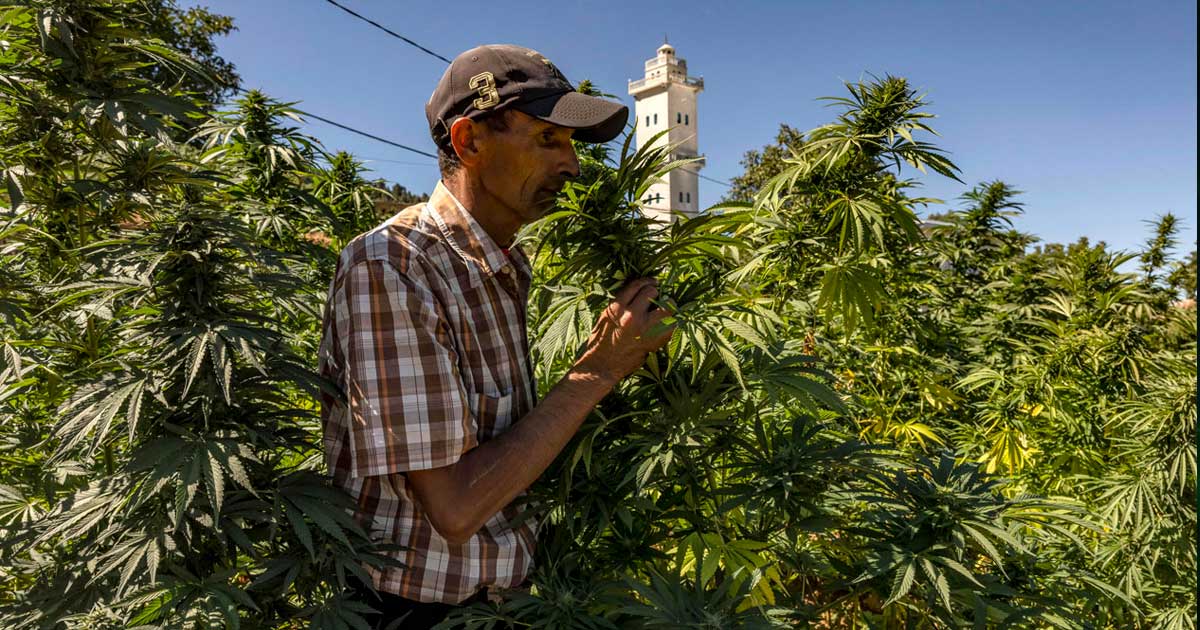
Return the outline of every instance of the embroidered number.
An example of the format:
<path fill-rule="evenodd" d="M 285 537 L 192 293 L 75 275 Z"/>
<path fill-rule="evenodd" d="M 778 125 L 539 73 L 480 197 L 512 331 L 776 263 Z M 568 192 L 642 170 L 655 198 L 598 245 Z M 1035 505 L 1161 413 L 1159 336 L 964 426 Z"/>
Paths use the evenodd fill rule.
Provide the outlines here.
<path fill-rule="evenodd" d="M 469 82 L 469 87 L 477 91 L 480 96 L 473 101 L 473 105 L 478 109 L 483 110 L 493 107 L 499 103 L 499 97 L 495 85 L 494 75 L 490 72 L 483 72 L 472 77 Z"/>

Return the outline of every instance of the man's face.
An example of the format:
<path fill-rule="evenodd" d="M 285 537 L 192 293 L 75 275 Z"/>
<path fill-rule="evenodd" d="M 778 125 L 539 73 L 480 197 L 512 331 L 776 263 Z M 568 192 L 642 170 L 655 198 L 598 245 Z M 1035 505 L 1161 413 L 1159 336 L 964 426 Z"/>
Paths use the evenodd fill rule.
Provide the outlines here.
<path fill-rule="evenodd" d="M 566 181 L 579 175 L 579 162 L 570 139 L 574 130 L 549 123 L 515 110 L 507 112 L 508 129 L 501 131 L 492 130 L 485 124 L 476 125 L 487 148 L 481 152 L 478 167 L 480 181 L 489 194 L 520 217 L 523 223 L 535 221 L 553 207 L 556 196 Z"/>

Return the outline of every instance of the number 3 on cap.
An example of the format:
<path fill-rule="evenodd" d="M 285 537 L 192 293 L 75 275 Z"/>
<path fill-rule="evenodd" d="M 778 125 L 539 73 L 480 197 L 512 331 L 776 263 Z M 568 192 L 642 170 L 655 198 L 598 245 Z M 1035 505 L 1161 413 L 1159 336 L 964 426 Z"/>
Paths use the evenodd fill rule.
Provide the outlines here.
<path fill-rule="evenodd" d="M 472 77 L 469 81 L 469 87 L 477 91 L 480 96 L 473 101 L 473 105 L 478 109 L 483 110 L 493 107 L 499 103 L 499 97 L 495 85 L 494 75 L 490 72 L 483 72 Z"/>

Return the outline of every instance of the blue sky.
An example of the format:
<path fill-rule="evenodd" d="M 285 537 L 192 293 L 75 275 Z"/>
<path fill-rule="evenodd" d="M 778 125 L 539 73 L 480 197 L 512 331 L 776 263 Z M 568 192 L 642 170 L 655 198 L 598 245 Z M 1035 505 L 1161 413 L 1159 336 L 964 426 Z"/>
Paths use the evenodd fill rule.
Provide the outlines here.
<path fill-rule="evenodd" d="M 781 122 L 805 130 L 830 122 L 836 113 L 817 97 L 846 94 L 843 82 L 887 74 L 903 76 L 927 95 L 937 144 L 949 152 L 967 185 L 1000 178 L 1021 191 L 1026 210 L 1016 227 L 1051 242 L 1070 242 L 1082 235 L 1133 251 L 1149 236 L 1145 221 L 1170 210 L 1183 220 L 1180 253 L 1190 250 L 1196 239 L 1197 153 L 1196 2 L 1111 2 L 690 2 L 623 3 L 610 1 L 403 3 L 339 0 L 346 5 L 446 57 L 482 43 L 513 43 L 536 49 L 555 62 L 574 83 L 586 77 L 633 108 L 625 89 L 667 34 L 692 74 L 705 77 L 705 91 L 698 96 L 699 148 L 708 158 L 703 175 L 724 181 L 740 173 L 743 153 L 772 141 Z M 434 153 L 422 108 L 446 64 L 319 0 L 211 0 L 199 4 L 234 18 L 239 30 L 218 41 L 219 53 L 238 67 L 245 88 L 257 88 L 310 112 Z M 375 174 L 418 192 L 430 192 L 438 179 L 435 161 L 313 121 L 305 129 L 331 150 L 343 148 L 368 161 Z M 943 199 L 954 208 L 966 186 L 932 174 L 922 177 L 925 195 Z M 718 184 L 701 180 L 701 204 L 716 204 L 725 189 Z"/>

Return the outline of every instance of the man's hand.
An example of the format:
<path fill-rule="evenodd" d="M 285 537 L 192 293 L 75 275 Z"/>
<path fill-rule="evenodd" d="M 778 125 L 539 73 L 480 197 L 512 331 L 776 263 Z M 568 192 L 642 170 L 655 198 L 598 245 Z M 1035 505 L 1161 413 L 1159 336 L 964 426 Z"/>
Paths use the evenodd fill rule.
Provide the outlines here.
<path fill-rule="evenodd" d="M 595 325 L 587 342 L 587 348 L 575 365 L 581 369 L 607 375 L 618 381 L 640 368 L 644 363 L 648 354 L 661 348 L 668 342 L 676 327 L 673 323 L 665 331 L 653 336 L 647 336 L 648 330 L 674 314 L 673 309 L 663 308 L 655 309 L 651 301 L 659 296 L 656 278 L 643 277 L 630 281 L 616 294 L 615 299 L 604 311 Z"/>
<path fill-rule="evenodd" d="M 584 355 L 536 407 L 502 434 L 468 452 L 455 464 L 440 468 L 402 473 L 436 530 L 452 544 L 461 544 L 469 539 L 484 523 L 536 480 L 570 439 L 588 414 L 618 381 L 641 367 L 648 353 L 662 347 L 673 333 L 674 325 L 656 336 L 645 336 L 648 329 L 674 313 L 669 309 L 652 310 L 651 301 L 659 295 L 653 278 L 640 278 L 630 282 L 619 291 L 594 328 Z"/>

